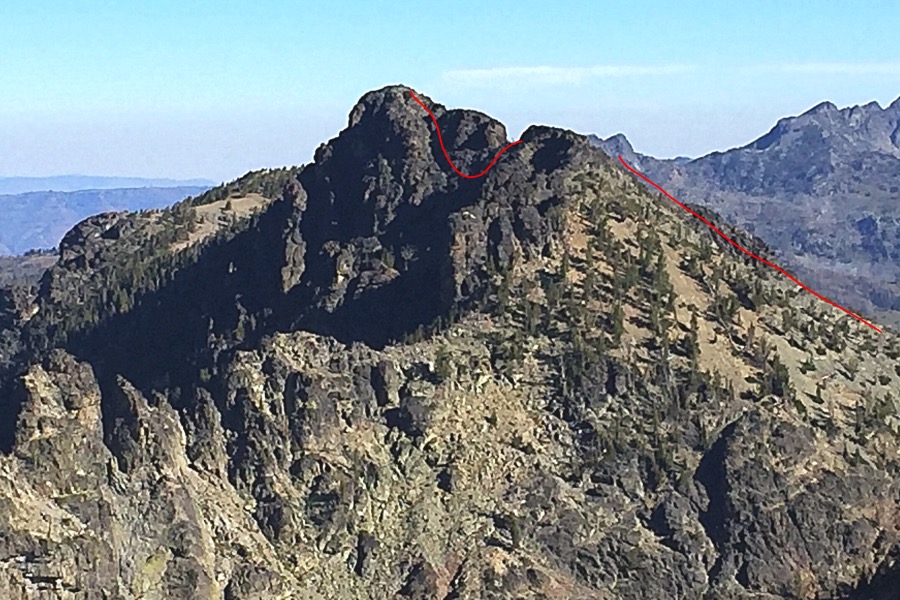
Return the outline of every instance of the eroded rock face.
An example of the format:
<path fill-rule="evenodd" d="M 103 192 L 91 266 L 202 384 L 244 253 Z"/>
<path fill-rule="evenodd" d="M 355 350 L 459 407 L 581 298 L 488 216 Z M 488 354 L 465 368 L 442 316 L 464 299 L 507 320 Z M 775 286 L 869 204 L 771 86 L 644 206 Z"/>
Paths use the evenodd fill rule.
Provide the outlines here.
<path fill-rule="evenodd" d="M 170 453 L 178 448 L 178 418 L 168 407 L 168 416 L 134 415 L 138 426 L 132 456 L 145 464 L 134 464 L 129 477 L 123 477 L 103 440 L 100 393 L 90 367 L 57 350 L 43 365 L 32 367 L 21 381 L 22 406 L 13 453 L 3 459 L 1 480 L 5 482 L 3 496 L 10 501 L 3 520 L 5 598 L 23 597 L 28 589 L 52 590 L 62 597 L 90 596 L 98 592 L 127 597 L 153 587 L 161 597 L 171 594 L 187 597 L 208 597 L 211 582 L 212 560 L 209 532 L 201 530 L 196 503 L 186 489 L 183 477 L 184 460 L 163 460 L 151 465 L 152 455 Z M 170 431 L 152 431 L 159 426 Z"/>
<path fill-rule="evenodd" d="M 562 201 L 568 171 L 558 169 L 562 164 L 574 169 L 606 160 L 576 135 L 546 127 L 532 128 L 523 135 L 524 144 L 511 148 L 484 178 L 469 181 L 454 174 L 440 149 L 432 120 L 403 87 L 392 87 L 365 95 L 352 111 L 348 128 L 316 152 L 316 162 L 303 170 L 298 178 L 306 197 L 302 214 L 294 219 L 306 248 L 306 267 L 289 301 L 312 309 L 292 323 L 292 329 L 299 326 L 347 340 L 360 340 L 378 347 L 455 308 L 466 306 L 483 293 L 489 261 L 496 268 L 510 266 L 516 257 L 549 253 L 560 237 L 544 214 Z M 481 172 L 507 142 L 505 128 L 495 120 L 475 111 L 449 110 L 420 95 L 436 116 L 451 158 L 463 172 Z M 389 309 L 401 303 L 407 305 L 402 313 Z"/>
<path fill-rule="evenodd" d="M 25 395 L 13 455 L 1 459 L 6 597 L 16 598 L 31 587 L 75 593 L 101 589 L 121 597 L 170 597 L 287 598 L 462 597 L 567 597 L 664 598 L 712 593 L 712 597 L 813 597 L 867 578 L 897 541 L 896 485 L 865 464 L 839 472 L 818 462 L 823 456 L 812 429 L 752 412 L 736 420 L 710 448 L 694 475 L 663 494 L 652 493 L 639 461 L 617 462 L 612 471 L 597 470 L 586 486 L 559 477 L 567 461 L 545 450 L 536 455 L 518 445 L 525 405 L 493 405 L 508 392 L 494 382 L 473 396 L 474 382 L 434 387 L 427 359 L 434 345 L 375 352 L 360 346 L 350 350 L 313 334 L 301 333 L 274 337 L 257 350 L 236 354 L 225 378 L 224 397 L 197 403 L 205 418 L 192 420 L 189 436 L 165 400 L 154 406 L 123 380 L 112 438 L 104 445 L 100 393 L 89 367 L 60 352 L 25 375 L 20 392 Z M 386 369 L 399 389 L 399 407 L 377 404 Z M 217 459 L 190 453 L 200 440 L 223 445 Z M 547 432 L 535 431 L 535 447 L 553 443 Z M 471 429 L 480 419 L 489 428 L 481 435 Z M 395 423 L 391 412 L 404 410 L 405 420 Z M 447 471 L 454 473 L 452 487 L 441 480 Z M 434 407 L 421 413 L 424 395 Z"/>
<path fill-rule="evenodd" d="M 0 488 L 0 598 L 75 598 L 380 599 L 474 599 L 892 598 L 898 575 L 898 492 L 889 403 L 861 405 L 860 420 L 835 416 L 824 427 L 814 401 L 760 398 L 745 383 L 761 378 L 760 366 L 751 368 L 750 328 L 734 323 L 730 332 L 701 310 L 702 330 L 689 345 L 691 304 L 711 306 L 713 293 L 671 268 L 686 298 L 670 311 L 672 344 L 661 344 L 649 307 L 663 282 L 658 272 L 653 287 L 637 283 L 616 343 L 614 320 L 595 307 L 625 295 L 617 270 L 652 271 L 637 249 L 651 223 L 673 253 L 684 236 L 695 249 L 702 240 L 669 214 L 650 215 L 656 204 L 582 137 L 555 128 L 534 127 L 480 180 L 459 179 L 446 164 L 429 116 L 398 86 L 366 94 L 352 111 L 346 131 L 323 147 L 263 215 L 232 235 L 173 263 L 171 279 L 128 309 L 49 344 L 21 345 L 0 380 Z M 85 223 L 68 238 L 66 255 L 35 296 L 6 299 L 4 327 L 31 340 L 52 339 L 20 315 L 32 309 L 62 311 L 76 288 L 90 291 L 103 270 L 137 242 L 126 217 L 106 215 Z M 455 165 L 468 172 L 480 171 L 506 143 L 504 126 L 477 112 L 448 110 L 419 95 L 434 112 Z M 871 352 L 878 372 L 861 370 L 862 389 L 885 391 L 886 344 Z M 740 314 L 783 349 L 789 346 L 756 305 Z M 700 373 L 681 370 L 691 360 L 711 360 L 742 394 Z M 747 264 L 720 249 L 723 272 L 751 273 Z M 867 435 L 860 424 L 877 412 L 881 418 Z M 604 243 L 603 252 L 587 252 L 591 241 Z M 692 343 L 705 349 L 689 360 Z"/>
<path fill-rule="evenodd" d="M 96 267 L 98 259 L 102 257 L 103 249 L 113 245 L 111 243 L 134 230 L 134 223 L 127 218 L 127 213 L 118 212 L 110 212 L 97 215 L 84 220 L 78 224 L 64 236 L 59 245 L 61 262 L 65 267 L 84 270 L 90 267 Z"/>
<path fill-rule="evenodd" d="M 7 288 L 0 288 L 0 372 L 9 369 L 18 353 L 22 350 L 21 329 L 34 314 L 37 308 L 36 303 L 36 293 L 34 288 L 18 285 Z"/>
<path fill-rule="evenodd" d="M 900 540 L 896 509 L 896 491 L 894 481 L 869 465 L 861 464 L 836 470 L 819 463 L 820 445 L 825 443 L 811 428 L 770 421 L 762 414 L 750 414 L 731 425 L 708 454 L 698 474 L 710 500 L 701 520 L 720 552 L 719 564 L 713 569 L 717 578 L 734 578 L 744 589 L 786 596 L 797 594 L 813 597 L 839 588 L 839 582 L 863 580 L 873 564 Z M 846 560 L 850 555 L 860 560 Z"/>

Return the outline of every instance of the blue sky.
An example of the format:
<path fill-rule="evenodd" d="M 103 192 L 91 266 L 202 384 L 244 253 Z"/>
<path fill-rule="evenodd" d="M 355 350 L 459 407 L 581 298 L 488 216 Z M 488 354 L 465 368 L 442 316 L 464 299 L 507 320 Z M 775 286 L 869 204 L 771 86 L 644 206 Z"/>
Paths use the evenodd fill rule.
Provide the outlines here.
<path fill-rule="evenodd" d="M 623 131 L 640 151 L 660 156 L 695 155 L 743 144 L 766 132 L 780 116 L 796 114 L 826 99 L 842 106 L 875 100 L 885 106 L 900 95 L 900 2 L 771 2 L 608 2 L 464 1 L 437 3 L 332 0 L 328 2 L 197 0 L 33 0 L 0 4 L 0 176 L 70 174 L 231 179 L 253 168 L 308 162 L 316 146 L 340 131 L 353 104 L 365 91 L 394 83 L 405 83 L 447 105 L 479 109 L 504 121 L 514 139 L 531 123 L 551 124 L 605 136 Z"/>

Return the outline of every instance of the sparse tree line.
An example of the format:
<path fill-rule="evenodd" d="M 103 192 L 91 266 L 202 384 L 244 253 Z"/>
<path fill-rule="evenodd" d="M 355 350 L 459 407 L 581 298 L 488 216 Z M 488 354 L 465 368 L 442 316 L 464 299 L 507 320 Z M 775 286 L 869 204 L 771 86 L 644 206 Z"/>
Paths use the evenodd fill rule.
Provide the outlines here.
<path fill-rule="evenodd" d="M 300 171 L 300 167 L 286 167 L 275 169 L 264 169 L 248 173 L 233 181 L 219 185 L 196 197 L 189 198 L 185 201 L 188 205 L 196 207 L 201 206 L 230 198 L 241 198 L 250 194 L 259 194 L 264 197 L 272 199 L 280 197 L 285 187 Z"/>
<path fill-rule="evenodd" d="M 139 228 L 147 232 L 146 237 L 132 241 L 124 239 L 103 256 L 104 264 L 90 272 L 87 281 L 58 270 L 53 272 L 55 283 L 71 301 L 47 301 L 37 317 L 42 329 L 49 337 L 45 344 L 63 344 L 72 333 L 89 330 L 108 318 L 131 311 L 145 296 L 158 290 L 172 280 L 179 271 L 196 262 L 209 246 L 222 243 L 256 222 L 257 216 L 235 223 L 211 237 L 177 252 L 171 250 L 172 245 L 187 240 L 196 229 L 198 221 L 196 210 L 189 199 L 174 205 L 170 210 L 156 211 L 160 217 L 153 225 L 146 221 L 139 224 Z M 145 211 L 136 217 L 143 220 L 150 211 Z"/>

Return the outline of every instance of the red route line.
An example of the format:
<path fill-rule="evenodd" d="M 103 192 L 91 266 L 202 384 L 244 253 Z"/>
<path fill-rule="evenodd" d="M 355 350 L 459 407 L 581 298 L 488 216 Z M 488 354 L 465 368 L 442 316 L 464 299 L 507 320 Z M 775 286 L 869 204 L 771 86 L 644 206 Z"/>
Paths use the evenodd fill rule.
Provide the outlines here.
<path fill-rule="evenodd" d="M 825 302 L 841 310 L 878 332 L 882 333 L 881 329 L 840 305 L 819 294 L 807 286 L 778 266 L 750 252 L 735 242 L 724 234 L 705 218 L 698 214 L 676 199 L 660 186 L 638 171 L 633 168 L 625 162 L 621 155 L 618 155 L 619 160 L 628 170 L 654 187 L 671 200 L 685 210 L 705 223 L 719 235 L 741 251 L 759 261 L 775 269 L 784 275 L 804 289 Z"/>
<path fill-rule="evenodd" d="M 486 174 L 495 164 L 504 152 L 513 146 L 522 143 L 522 139 L 508 145 L 498 152 L 489 165 L 480 173 L 476 175 L 468 175 L 461 172 L 453 163 L 444 145 L 440 129 L 436 119 L 432 112 L 415 94 L 412 90 L 408 90 L 411 96 L 422 108 L 426 110 L 434 123 L 436 129 L 439 142 L 444 155 L 450 166 L 459 176 L 468 179 L 474 179 L 479 178 Z"/>

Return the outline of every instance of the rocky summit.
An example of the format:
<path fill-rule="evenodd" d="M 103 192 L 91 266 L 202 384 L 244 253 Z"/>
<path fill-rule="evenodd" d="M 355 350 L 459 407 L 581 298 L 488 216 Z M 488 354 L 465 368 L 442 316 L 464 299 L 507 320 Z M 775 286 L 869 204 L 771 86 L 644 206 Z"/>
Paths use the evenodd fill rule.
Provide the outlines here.
<path fill-rule="evenodd" d="M 899 338 L 877 333 L 725 243 L 697 220 L 656 195 L 581 135 L 548 127 L 531 127 L 482 179 L 461 179 L 446 163 L 430 118 L 401 85 L 367 93 L 351 110 L 347 127 L 301 168 L 259 171 L 163 210 L 103 213 L 79 223 L 63 238 L 56 263 L 39 280 L 0 288 L 0 597 L 95 599 L 661 599 L 893 599 L 900 583 Z M 438 120 L 450 156 L 463 173 L 481 172 L 508 141 L 504 125 L 480 112 L 449 109 L 419 94 Z M 760 256 L 773 256 L 761 239 L 728 227 L 727 234 Z"/>

